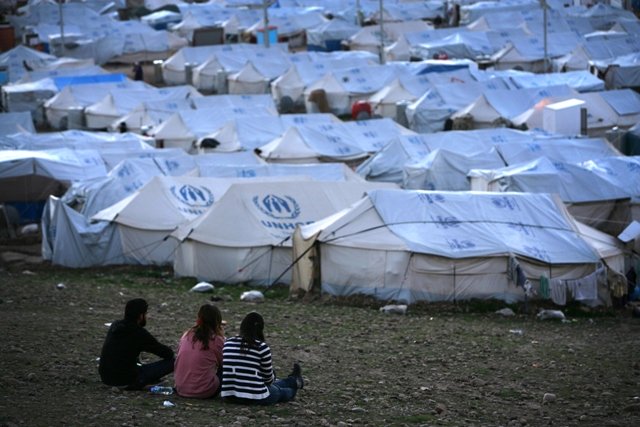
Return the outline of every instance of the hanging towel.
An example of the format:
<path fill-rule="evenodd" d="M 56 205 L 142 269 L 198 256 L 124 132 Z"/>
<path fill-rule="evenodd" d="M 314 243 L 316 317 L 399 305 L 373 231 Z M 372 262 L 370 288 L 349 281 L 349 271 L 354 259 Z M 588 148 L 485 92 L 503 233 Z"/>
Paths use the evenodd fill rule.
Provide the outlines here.
<path fill-rule="evenodd" d="M 540 288 L 539 291 L 541 298 L 546 299 L 550 299 L 549 280 L 546 276 L 542 275 L 541 275 L 539 279 Z"/>
<path fill-rule="evenodd" d="M 598 298 L 597 291 L 597 272 L 595 272 L 581 279 L 573 281 L 573 287 L 572 287 L 574 298 L 575 299 L 580 301 L 585 300 L 594 300 Z"/>
<path fill-rule="evenodd" d="M 554 303 L 558 305 L 566 305 L 566 285 L 564 281 L 560 279 L 551 279 L 549 282 L 549 287 L 551 298 Z"/>

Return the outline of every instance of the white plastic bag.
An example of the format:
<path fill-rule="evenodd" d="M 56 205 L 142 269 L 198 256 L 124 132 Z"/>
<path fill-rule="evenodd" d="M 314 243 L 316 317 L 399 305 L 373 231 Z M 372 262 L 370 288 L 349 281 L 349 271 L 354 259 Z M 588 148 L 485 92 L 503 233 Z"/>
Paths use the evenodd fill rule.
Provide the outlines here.
<path fill-rule="evenodd" d="M 256 290 L 252 290 L 252 291 L 243 292 L 240 297 L 241 301 L 252 302 L 263 302 L 264 300 L 264 296 L 262 292 Z"/>
<path fill-rule="evenodd" d="M 207 282 L 200 282 L 190 289 L 190 292 L 201 292 L 199 293 L 211 292 L 214 290 L 214 286 L 211 284 Z"/>
<path fill-rule="evenodd" d="M 385 306 L 380 308 L 379 311 L 380 311 L 387 314 L 399 314 L 403 315 L 406 314 L 407 310 L 407 305 L 387 305 Z"/>

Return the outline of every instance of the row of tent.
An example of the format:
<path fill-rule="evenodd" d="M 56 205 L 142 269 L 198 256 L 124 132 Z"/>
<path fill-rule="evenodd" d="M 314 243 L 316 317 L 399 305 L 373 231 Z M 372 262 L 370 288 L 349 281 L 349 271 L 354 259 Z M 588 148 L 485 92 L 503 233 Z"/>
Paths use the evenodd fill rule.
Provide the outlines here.
<path fill-rule="evenodd" d="M 324 291 L 337 295 L 370 294 L 380 298 L 411 302 L 477 298 L 500 298 L 511 302 L 524 297 L 524 289 L 511 282 L 503 271 L 514 256 L 533 283 L 541 276 L 564 279 L 585 277 L 603 257 L 614 274 L 624 271 L 623 252 L 616 240 L 574 220 L 571 203 L 548 195 L 549 187 L 558 183 L 551 177 L 546 188 L 538 178 L 530 181 L 539 188 L 525 190 L 517 178 L 506 187 L 504 177 L 490 176 L 482 170 L 481 178 L 498 183 L 493 192 L 397 190 L 400 197 L 379 189 L 397 187 L 392 183 L 366 183 L 341 164 L 293 165 L 264 165 L 256 158 L 239 157 L 241 153 L 211 154 L 193 156 L 149 148 L 146 156 L 136 159 L 135 149 L 103 178 L 76 177 L 76 184 L 60 198 L 50 197 L 43 216 L 43 254 L 55 264 L 79 267 L 125 263 L 173 265 L 177 274 L 230 283 L 292 283 L 295 289 L 309 290 L 318 274 Z M 574 141 L 573 147 L 561 153 L 563 144 L 534 147 L 531 140 L 518 146 L 514 141 L 528 138 L 520 132 L 503 129 L 489 135 L 490 130 L 423 135 L 423 149 L 438 152 L 438 138 L 460 136 L 459 146 L 475 144 L 461 139 L 475 137 L 478 150 L 486 139 L 504 143 L 516 157 L 527 158 L 526 148 L 536 155 L 602 157 L 591 162 L 591 169 L 622 180 L 606 188 L 617 191 L 612 203 L 625 200 L 631 210 L 640 190 L 628 184 L 639 182 L 640 162 L 636 157 L 612 156 L 611 148 L 597 141 Z M 473 215 L 486 214 L 484 227 L 493 227 L 501 216 L 487 208 L 463 209 L 476 203 L 487 203 L 507 214 L 502 225 L 509 233 L 523 232 L 523 240 L 505 248 L 504 232 L 476 230 L 483 221 Z M 595 187 L 593 178 L 584 179 L 568 163 L 560 172 L 571 178 L 563 193 L 582 196 Z M 566 224 L 552 226 L 530 215 L 550 216 L 549 210 L 558 209 Z M 308 255 L 319 250 L 319 265 L 308 259 L 312 269 L 305 273 L 294 259 Z M 555 246 L 567 239 L 554 233 L 568 233 L 580 249 L 563 247 L 563 257 L 556 257 Z M 442 228 L 444 237 L 435 249 L 431 231 L 421 230 L 420 226 Z M 486 248 L 468 236 L 493 236 Z M 438 205 L 446 200 L 457 200 L 458 208 Z M 299 227 L 301 241 L 297 247 L 292 233 Z M 540 233 L 550 233 L 548 247 L 542 242 Z M 423 211 L 412 203 L 423 203 L 430 208 Z M 418 147 L 416 136 L 406 146 Z M 459 228 L 466 239 L 451 233 Z M 597 217 L 591 211 L 580 220 Z M 512 211 L 529 217 L 511 217 Z M 539 165 L 529 170 L 542 174 Z M 34 151 L 36 159 L 46 157 Z M 436 176 L 447 176 L 442 169 Z M 594 209 L 588 202 L 583 208 Z"/>
<path fill-rule="evenodd" d="M 558 280 L 586 278 L 604 262 L 614 277 L 624 269 L 624 253 L 619 242 L 574 220 L 559 199 L 547 194 L 442 192 L 390 189 L 388 184 L 309 181 L 296 176 L 290 181 L 242 181 L 186 178 L 155 178 L 132 196 L 94 215 L 90 224 L 79 221 L 77 212 L 55 198 L 50 199 L 43 217 L 43 255 L 56 263 L 75 267 L 129 263 L 172 265 L 176 274 L 217 282 L 268 285 L 279 283 L 291 284 L 293 291 L 309 291 L 315 286 L 332 295 L 366 294 L 381 299 L 412 303 L 418 301 L 451 301 L 473 298 L 494 298 L 512 302 L 524 299 L 526 289 L 506 275 L 510 260 L 517 259 L 524 275 L 536 285 L 542 276 Z M 590 303 L 607 302 L 606 283 L 600 283 L 588 299 Z"/>
<path fill-rule="evenodd" d="M 581 221 L 617 234 L 620 228 L 607 228 L 605 224 L 625 222 L 631 205 L 623 201 L 638 198 L 637 157 L 622 156 L 605 138 L 571 138 L 543 133 L 533 133 L 500 128 L 475 131 L 457 131 L 410 135 L 394 132 L 396 125 L 390 122 L 372 120 L 363 122 L 324 122 L 314 126 L 280 125 L 284 135 L 263 146 L 259 157 L 251 151 L 234 151 L 191 156 L 179 148 L 154 149 L 150 139 L 133 134 L 102 134 L 79 131 L 42 134 L 14 134 L 0 138 L 1 153 L 0 176 L 13 184 L 4 186 L 2 201 L 42 201 L 50 188 L 63 189 L 71 183 L 91 179 L 91 185 L 79 184 L 72 194 L 82 193 L 90 214 L 138 189 L 155 174 L 242 177 L 271 176 L 278 167 L 278 173 L 312 175 L 312 169 L 328 171 L 330 160 L 341 162 L 341 170 L 346 169 L 344 162 L 369 155 L 363 150 L 353 146 L 351 151 L 331 140 L 347 130 L 358 130 L 363 137 L 351 136 L 352 142 L 378 134 L 379 146 L 369 145 L 371 155 L 356 168 L 357 175 L 368 181 L 393 183 L 407 189 L 450 191 L 487 190 L 557 193 Z M 147 160 L 152 168 L 151 176 L 147 165 L 119 167 L 124 160 L 129 162 Z M 39 175 L 48 185 L 32 186 L 33 175 Z M 346 178 L 345 172 L 334 171 L 331 176 Z M 141 167 L 145 174 L 133 173 Z M 388 124 L 384 127 L 371 127 L 375 124 Z M 224 161 L 236 164 L 223 166 Z M 91 187 L 94 194 L 87 194 Z"/>
<path fill-rule="evenodd" d="M 469 61 L 425 61 L 413 63 L 363 64 L 367 56 L 339 54 L 285 54 L 276 48 L 275 62 L 282 65 L 290 59 L 293 65 L 282 75 L 272 80 L 259 74 L 250 60 L 241 69 L 226 78 L 233 96 L 204 96 L 190 85 L 172 86 L 158 89 L 143 82 L 128 81 L 123 74 L 102 74 L 49 77 L 32 82 L 5 85 L 2 89 L 3 104 L 8 111 L 31 111 L 37 124 L 47 123 L 55 129 L 78 128 L 118 130 L 123 122 L 130 131 L 146 132 L 160 140 L 180 140 L 187 149 L 204 136 L 219 131 L 225 125 L 223 118 L 242 116 L 275 114 L 288 102 L 290 106 L 303 104 L 306 111 L 320 111 L 312 95 L 319 90 L 323 92 L 327 110 L 337 115 L 348 114 L 353 103 L 364 100 L 372 104 L 374 114 L 393 119 L 414 131 L 423 133 L 442 130 L 447 120 L 466 116 L 472 119 L 467 125 L 473 128 L 493 127 L 501 120 L 515 126 L 525 126 L 530 129 L 543 128 L 542 111 L 545 105 L 572 99 L 583 100 L 588 111 L 587 130 L 590 136 L 601 136 L 609 129 L 616 126 L 627 128 L 636 123 L 640 112 L 640 97 L 630 89 L 604 91 L 603 81 L 585 71 L 544 74 L 490 71 L 479 70 Z M 179 54 L 167 63 L 175 70 L 184 69 L 185 61 L 196 52 L 212 52 L 209 48 L 192 48 Z M 216 114 L 216 120 L 201 120 L 205 110 L 213 105 L 223 105 L 230 114 Z M 252 45 L 234 45 L 247 46 L 246 51 L 264 55 L 265 51 Z M 338 62 L 349 68 L 336 68 Z M 166 128 L 172 128 L 171 135 L 165 133 Z"/>
<path fill-rule="evenodd" d="M 435 28 L 426 20 L 447 17 L 447 3 L 440 1 L 406 3 L 388 2 L 383 9 L 383 18 L 386 25 L 382 31 L 375 25 L 362 27 L 356 24 L 358 14 L 351 2 L 305 2 L 283 5 L 281 1 L 270 7 L 271 23 L 285 39 L 289 40 L 300 34 L 311 41 L 311 50 L 323 50 L 322 45 L 333 45 L 339 51 L 343 46 L 351 50 L 369 52 L 378 56 L 381 40 L 386 47 L 384 57 L 389 61 L 408 60 L 413 57 L 427 59 L 444 54 L 451 58 L 476 60 L 489 59 L 497 69 L 548 70 L 550 60 L 557 69 L 582 70 L 595 66 L 603 75 L 610 71 L 608 82 L 611 88 L 637 86 L 638 82 L 627 77 L 637 75 L 638 35 L 640 27 L 633 13 L 602 4 L 589 8 L 568 6 L 562 2 L 547 2 L 550 9 L 546 13 L 536 0 L 514 0 L 506 2 L 480 2 L 461 6 L 462 27 Z M 254 36 L 261 30 L 263 16 L 258 9 L 238 8 L 229 3 L 177 3 L 170 12 L 162 4 L 158 22 L 164 21 L 171 15 L 178 20 L 171 31 L 154 29 L 153 13 L 138 21 L 119 21 L 112 16 L 115 3 L 74 3 L 59 5 L 41 0 L 27 6 L 21 15 L 9 17 L 20 38 L 27 31 L 35 32 L 42 40 L 57 47 L 56 55 L 95 61 L 99 63 L 165 59 L 179 49 L 187 46 L 195 29 L 219 26 L 228 34 L 248 33 Z M 376 22 L 380 21 L 380 7 L 371 1 L 363 1 L 359 13 Z M 61 12 L 65 30 L 62 44 L 59 24 Z M 208 61 L 190 61 L 200 66 Z M 628 78 L 619 77 L 620 72 Z"/>

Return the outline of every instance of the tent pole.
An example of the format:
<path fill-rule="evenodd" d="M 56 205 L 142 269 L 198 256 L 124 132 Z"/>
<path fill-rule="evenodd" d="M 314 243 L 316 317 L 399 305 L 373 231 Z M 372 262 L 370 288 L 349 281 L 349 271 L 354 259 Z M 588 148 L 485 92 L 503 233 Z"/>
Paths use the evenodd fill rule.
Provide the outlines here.
<path fill-rule="evenodd" d="M 454 304 L 457 305 L 456 285 L 456 266 L 454 262 L 453 271 L 453 294 Z"/>
<path fill-rule="evenodd" d="M 267 48 L 271 47 L 270 46 L 269 33 L 269 28 L 268 7 L 268 0 L 263 0 L 264 26 L 264 46 Z"/>
<path fill-rule="evenodd" d="M 60 20 L 59 21 L 60 30 L 61 54 L 60 56 L 64 56 L 65 52 L 65 42 L 64 27 L 63 8 L 63 4 L 65 0 L 56 0 L 58 1 L 59 9 Z"/>
<path fill-rule="evenodd" d="M 385 63 L 384 52 L 384 37 L 383 20 L 384 22 L 383 13 L 384 9 L 383 4 L 383 0 L 379 0 L 379 15 L 380 23 L 379 21 L 380 33 L 380 51 L 379 55 L 380 59 L 380 64 L 384 65 Z"/>
<path fill-rule="evenodd" d="M 271 280 L 271 276 L 273 259 L 273 254 L 274 248 L 275 247 L 271 246 L 270 253 L 268 276 L 268 282 L 272 281 Z M 275 286 L 275 282 L 271 284 Z"/>
<path fill-rule="evenodd" d="M 547 12 L 548 8 L 547 7 L 547 0 L 541 0 L 543 9 L 543 23 L 544 29 L 543 27 L 544 43 L 544 73 L 549 73 L 548 60 L 548 40 L 547 36 L 548 30 L 547 28 L 548 24 L 547 18 L 548 20 Z"/>

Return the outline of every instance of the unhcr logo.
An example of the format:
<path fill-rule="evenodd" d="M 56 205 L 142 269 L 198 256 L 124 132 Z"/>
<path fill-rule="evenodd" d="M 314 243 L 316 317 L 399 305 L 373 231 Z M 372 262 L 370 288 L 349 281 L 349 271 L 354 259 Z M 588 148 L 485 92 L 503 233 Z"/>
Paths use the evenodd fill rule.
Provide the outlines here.
<path fill-rule="evenodd" d="M 211 206 L 215 200 L 212 193 L 208 188 L 189 185 L 183 185 L 181 186 L 172 186 L 170 190 L 174 197 L 182 203 L 195 208 L 205 208 Z"/>
<path fill-rule="evenodd" d="M 252 200 L 255 205 L 261 212 L 270 217 L 277 219 L 293 219 L 299 216 L 300 212 L 300 207 L 296 201 L 290 196 L 286 196 L 281 197 L 271 194 L 269 194 L 261 199 L 257 196 L 254 196 Z"/>
<path fill-rule="evenodd" d="M 495 197 L 491 198 L 491 201 L 494 206 L 501 209 L 515 210 L 519 208 L 518 204 L 515 198 L 503 196 L 504 197 Z"/>

